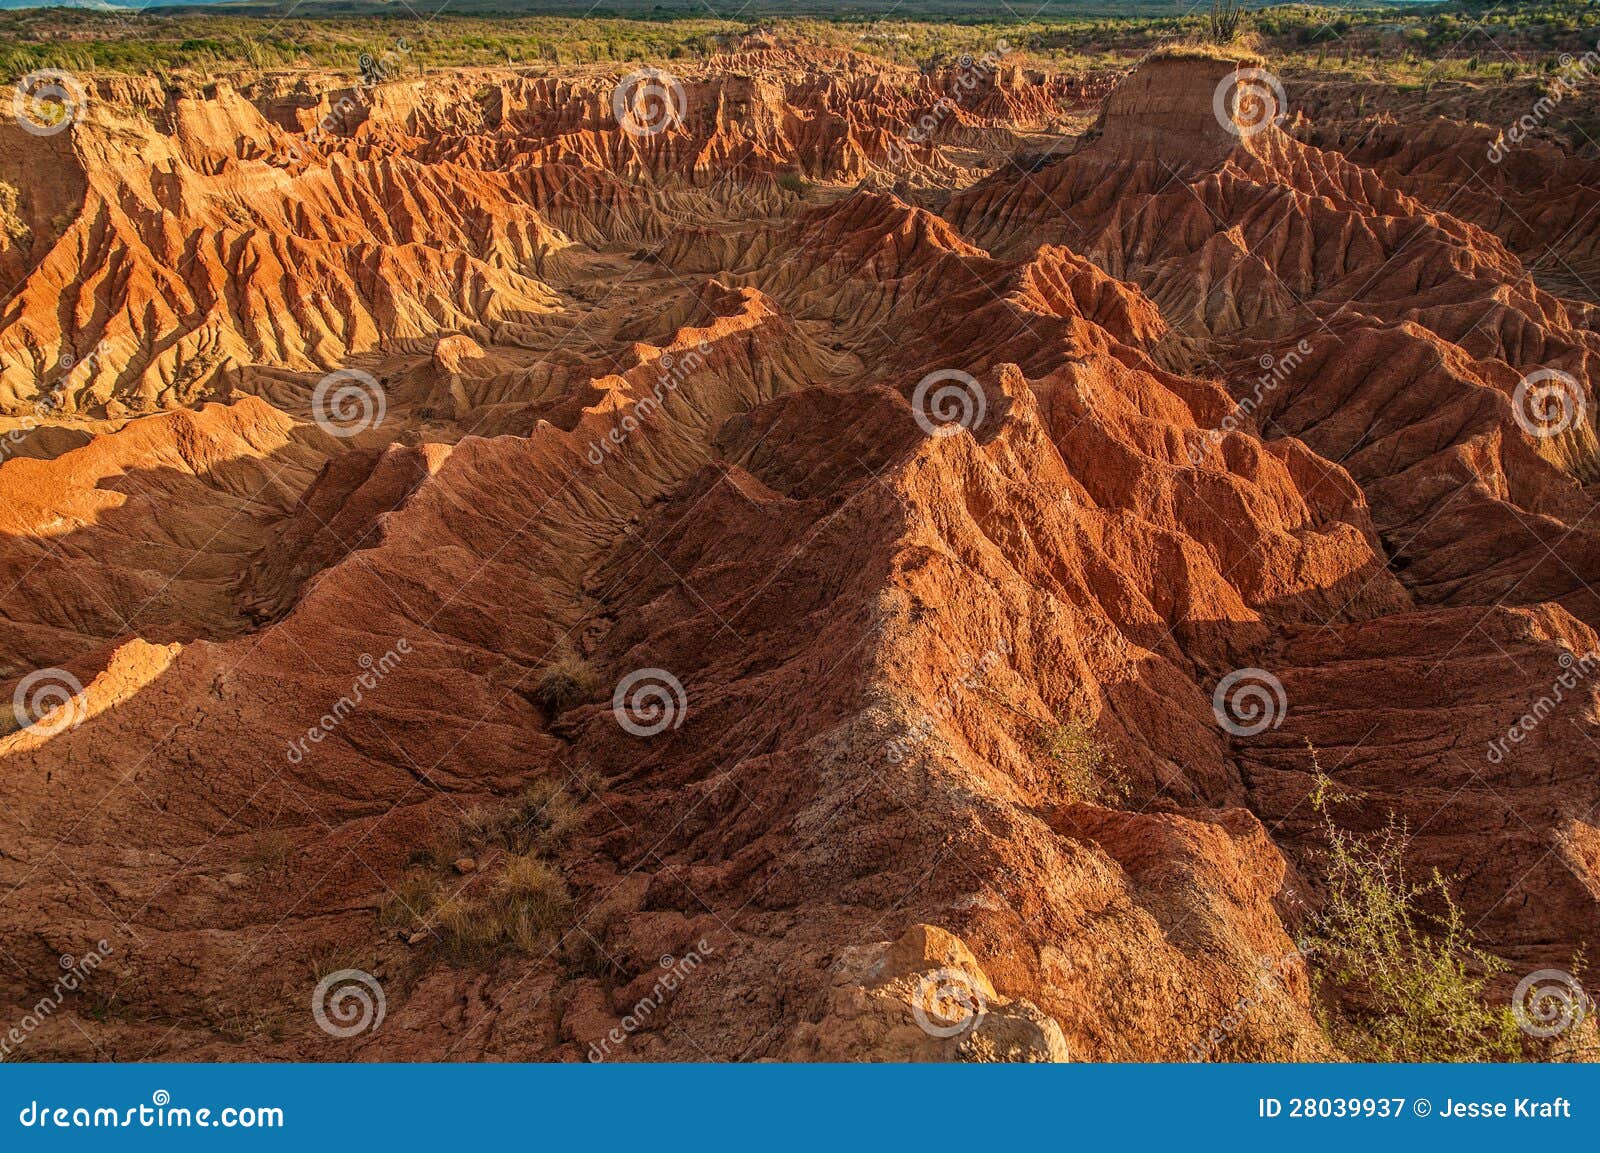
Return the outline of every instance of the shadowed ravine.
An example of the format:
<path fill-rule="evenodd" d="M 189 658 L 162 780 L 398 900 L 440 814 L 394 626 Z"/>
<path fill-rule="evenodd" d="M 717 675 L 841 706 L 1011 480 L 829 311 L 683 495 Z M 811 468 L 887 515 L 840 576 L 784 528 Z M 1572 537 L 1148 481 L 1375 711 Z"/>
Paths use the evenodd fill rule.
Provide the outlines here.
<path fill-rule="evenodd" d="M 1600 617 L 1594 396 L 1600 304 L 1528 265 L 1554 244 L 1582 271 L 1594 234 L 1564 201 L 1517 225 L 1431 175 L 1414 142 L 1367 130 L 1334 91 L 1293 89 L 1294 116 L 1245 132 L 1213 115 L 1213 92 L 1251 62 L 1210 53 L 1151 57 L 1107 94 L 1053 72 L 994 67 L 941 110 L 953 80 L 830 49 L 760 40 L 679 69 L 684 109 L 658 130 L 618 123 L 612 75 L 473 69 L 340 91 L 318 75 L 234 77 L 188 95 L 152 80 L 100 79 L 70 131 L 41 137 L 0 122 L 0 182 L 29 190 L 0 239 L 0 436 L 17 429 L 0 470 L 0 689 L 61 707 L 21 712 L 0 743 L 0 995 L 23 1013 L 64 956 L 111 948 L 90 987 L 28 1040 L 36 1059 L 876 1059 L 1279 1060 L 1335 1057 L 1299 946 L 1326 894 L 1318 770 L 1340 790 L 1339 824 L 1365 834 L 1404 822 L 1409 868 L 1442 871 L 1479 946 L 1502 961 L 1491 996 L 1600 942 L 1600 727 L 1588 678 Z M 382 986 L 382 1028 L 341 1039 L 305 1011 L 321 979 L 350 969 Z M 919 989 L 953 971 L 988 1007 L 975 1029 L 927 1029 Z M 1571 381 L 1578 415 L 1553 434 L 1528 420 L 1527 379 Z M 1572 669 L 1580 673 L 1525 738 L 1489 752 Z M 1441 117 L 1437 148 L 1469 147 L 1478 129 Z M 1503 196 L 1539 199 L 1528 168 L 1505 167 Z M 1244 1000 L 1261 1007 L 1218 1043 L 1207 1035 Z M 1228 719 L 1242 682 L 1269 716 Z M 1092 772 L 1060 749 L 1096 749 Z"/>

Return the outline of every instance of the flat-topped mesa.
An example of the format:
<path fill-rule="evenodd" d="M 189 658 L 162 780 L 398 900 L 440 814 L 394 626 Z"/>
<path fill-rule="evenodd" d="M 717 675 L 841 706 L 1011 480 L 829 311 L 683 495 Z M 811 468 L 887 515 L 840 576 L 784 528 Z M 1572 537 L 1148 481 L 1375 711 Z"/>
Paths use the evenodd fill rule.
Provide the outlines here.
<path fill-rule="evenodd" d="M 1262 71 L 1262 60 L 1245 53 L 1221 55 L 1198 49 L 1152 57 L 1123 79 L 1106 100 L 1094 130 L 1102 150 L 1124 156 L 1153 155 L 1170 163 L 1210 162 L 1258 134 L 1278 131 L 1274 121 L 1284 112 L 1281 91 L 1274 78 Z"/>

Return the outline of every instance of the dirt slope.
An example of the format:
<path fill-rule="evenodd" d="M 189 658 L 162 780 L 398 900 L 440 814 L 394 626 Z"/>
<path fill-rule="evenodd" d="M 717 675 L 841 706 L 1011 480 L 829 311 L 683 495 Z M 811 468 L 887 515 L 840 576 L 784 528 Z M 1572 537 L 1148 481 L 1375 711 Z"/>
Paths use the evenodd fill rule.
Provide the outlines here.
<path fill-rule="evenodd" d="M 1277 1059 L 1330 1057 L 1296 943 L 1321 896 L 1312 755 L 1350 796 L 1340 819 L 1361 830 L 1406 818 L 1416 866 L 1445 869 L 1481 942 L 1521 974 L 1571 960 L 1600 915 L 1600 735 L 1586 669 L 1600 623 L 1593 380 L 1600 357 L 1598 305 L 1530 274 L 1529 245 L 1565 228 L 1574 262 L 1591 254 L 1595 205 L 1562 202 L 1510 229 L 1479 202 L 1447 208 L 1419 158 L 1476 139 L 1459 120 L 1431 126 L 1437 147 L 1383 133 L 1323 92 L 1282 122 L 1241 133 L 1213 115 L 1213 94 L 1244 61 L 1155 58 L 1124 79 L 1082 136 L 1056 135 L 1085 102 L 1083 85 L 1002 60 L 921 75 L 844 53 L 760 42 L 662 78 L 649 121 L 618 74 L 486 71 L 341 89 L 320 75 L 236 77 L 195 92 L 103 78 L 67 133 L 41 137 L 0 122 L 0 180 L 21 192 L 0 256 L 0 434 L 0 667 L 22 710 L 0 743 L 0 994 L 23 1014 L 70 958 L 107 942 L 108 960 L 27 1042 L 34 1056 L 135 1059 Z M 383 1020 L 346 1037 L 326 1027 L 324 979 L 352 969 L 383 990 Z M 1107 751 L 1122 779 L 1088 787 L 1041 750 L 1063 725 Z M 1267 726 L 1220 725 L 1216 706 L 1244 673 L 1282 686 Z M 1527 377 L 1571 380 L 1578 417 L 1552 435 L 1528 422 Z M 930 981 L 983 996 L 983 1023 L 954 1033 L 924 1027 Z M 1486 753 L 1572 667 L 1586 672 L 1525 743 Z M 1507 165 L 1504 196 L 1540 199 L 1531 166 Z"/>

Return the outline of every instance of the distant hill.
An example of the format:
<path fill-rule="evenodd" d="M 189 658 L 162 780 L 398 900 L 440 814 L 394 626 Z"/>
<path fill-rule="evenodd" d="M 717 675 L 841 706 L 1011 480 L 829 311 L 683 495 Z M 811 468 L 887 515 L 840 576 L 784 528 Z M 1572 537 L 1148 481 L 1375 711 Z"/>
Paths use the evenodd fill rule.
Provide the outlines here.
<path fill-rule="evenodd" d="M 294 15 L 301 18 L 334 15 L 364 15 L 395 11 L 425 15 L 442 8 L 458 14 L 546 15 L 584 17 L 626 17 L 639 19 L 716 18 L 721 15 L 697 0 L 410 0 L 404 6 L 397 0 L 315 0 L 311 2 L 243 0 L 199 5 L 188 0 L 147 0 L 119 5 L 97 0 L 56 0 L 52 4 L 31 0 L 0 0 L 0 11 L 48 7 L 147 10 L 153 8 L 227 12 L 233 14 Z M 729 19 L 793 16 L 911 20 L 970 20 L 1039 19 L 1100 16 L 1178 15 L 1191 13 L 1204 6 L 1192 0 L 1045 0 L 1036 12 L 1033 0 L 1010 13 L 992 0 L 753 0 L 727 13 Z M 1369 0 L 1359 5 L 1337 5 L 1368 8 L 1405 4 L 1408 0 Z"/>

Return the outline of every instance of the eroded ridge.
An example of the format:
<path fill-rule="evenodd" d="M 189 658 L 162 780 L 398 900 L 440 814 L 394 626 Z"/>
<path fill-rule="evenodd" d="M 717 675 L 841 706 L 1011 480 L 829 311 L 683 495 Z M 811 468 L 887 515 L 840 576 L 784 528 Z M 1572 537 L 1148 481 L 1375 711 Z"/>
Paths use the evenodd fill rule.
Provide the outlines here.
<path fill-rule="evenodd" d="M 1412 863 L 1456 876 L 1462 913 L 1511 975 L 1574 957 L 1600 913 L 1594 663 L 1596 304 L 1528 270 L 1530 244 L 1577 212 L 1558 202 L 1521 231 L 1475 200 L 1451 207 L 1408 149 L 1318 89 L 1289 117 L 1245 131 L 1215 114 L 1214 94 L 1255 61 L 1193 54 L 1151 58 L 1111 90 L 1006 60 L 922 73 L 844 52 L 762 40 L 664 74 L 665 118 L 640 125 L 616 75 L 484 69 L 341 89 L 314 75 L 236 77 L 193 92 L 103 78 L 69 133 L 40 136 L 0 123 L 0 181 L 24 192 L 0 241 L 0 395 L 8 457 L 0 467 L 0 659 L 19 717 L 0 745 L 0 936 L 8 1001 L 32 1004 L 31 974 L 106 940 L 93 1006 L 64 1011 L 32 1043 L 58 1056 L 379 1059 L 1315 1058 L 1332 1056 L 1298 944 L 1320 900 L 1321 825 L 1307 798 L 1326 771 L 1354 828 L 1407 822 Z M 346 1037 L 304 1006 L 352 971 L 383 991 L 382 1026 Z M 929 1027 L 930 988 L 946 983 L 986 1007 L 972 1028 Z M 1561 710 L 1510 746 L 1499 738 L 1574 667 Z M 1575 416 L 1553 432 L 1527 381 L 1559 384 Z M 1217 1042 L 1212 1028 L 1247 998 L 1272 1004 Z M 1255 714 L 1230 715 L 1242 677 L 1256 683 Z M 1498 173 L 1513 198 L 1537 196 L 1516 165 Z"/>

